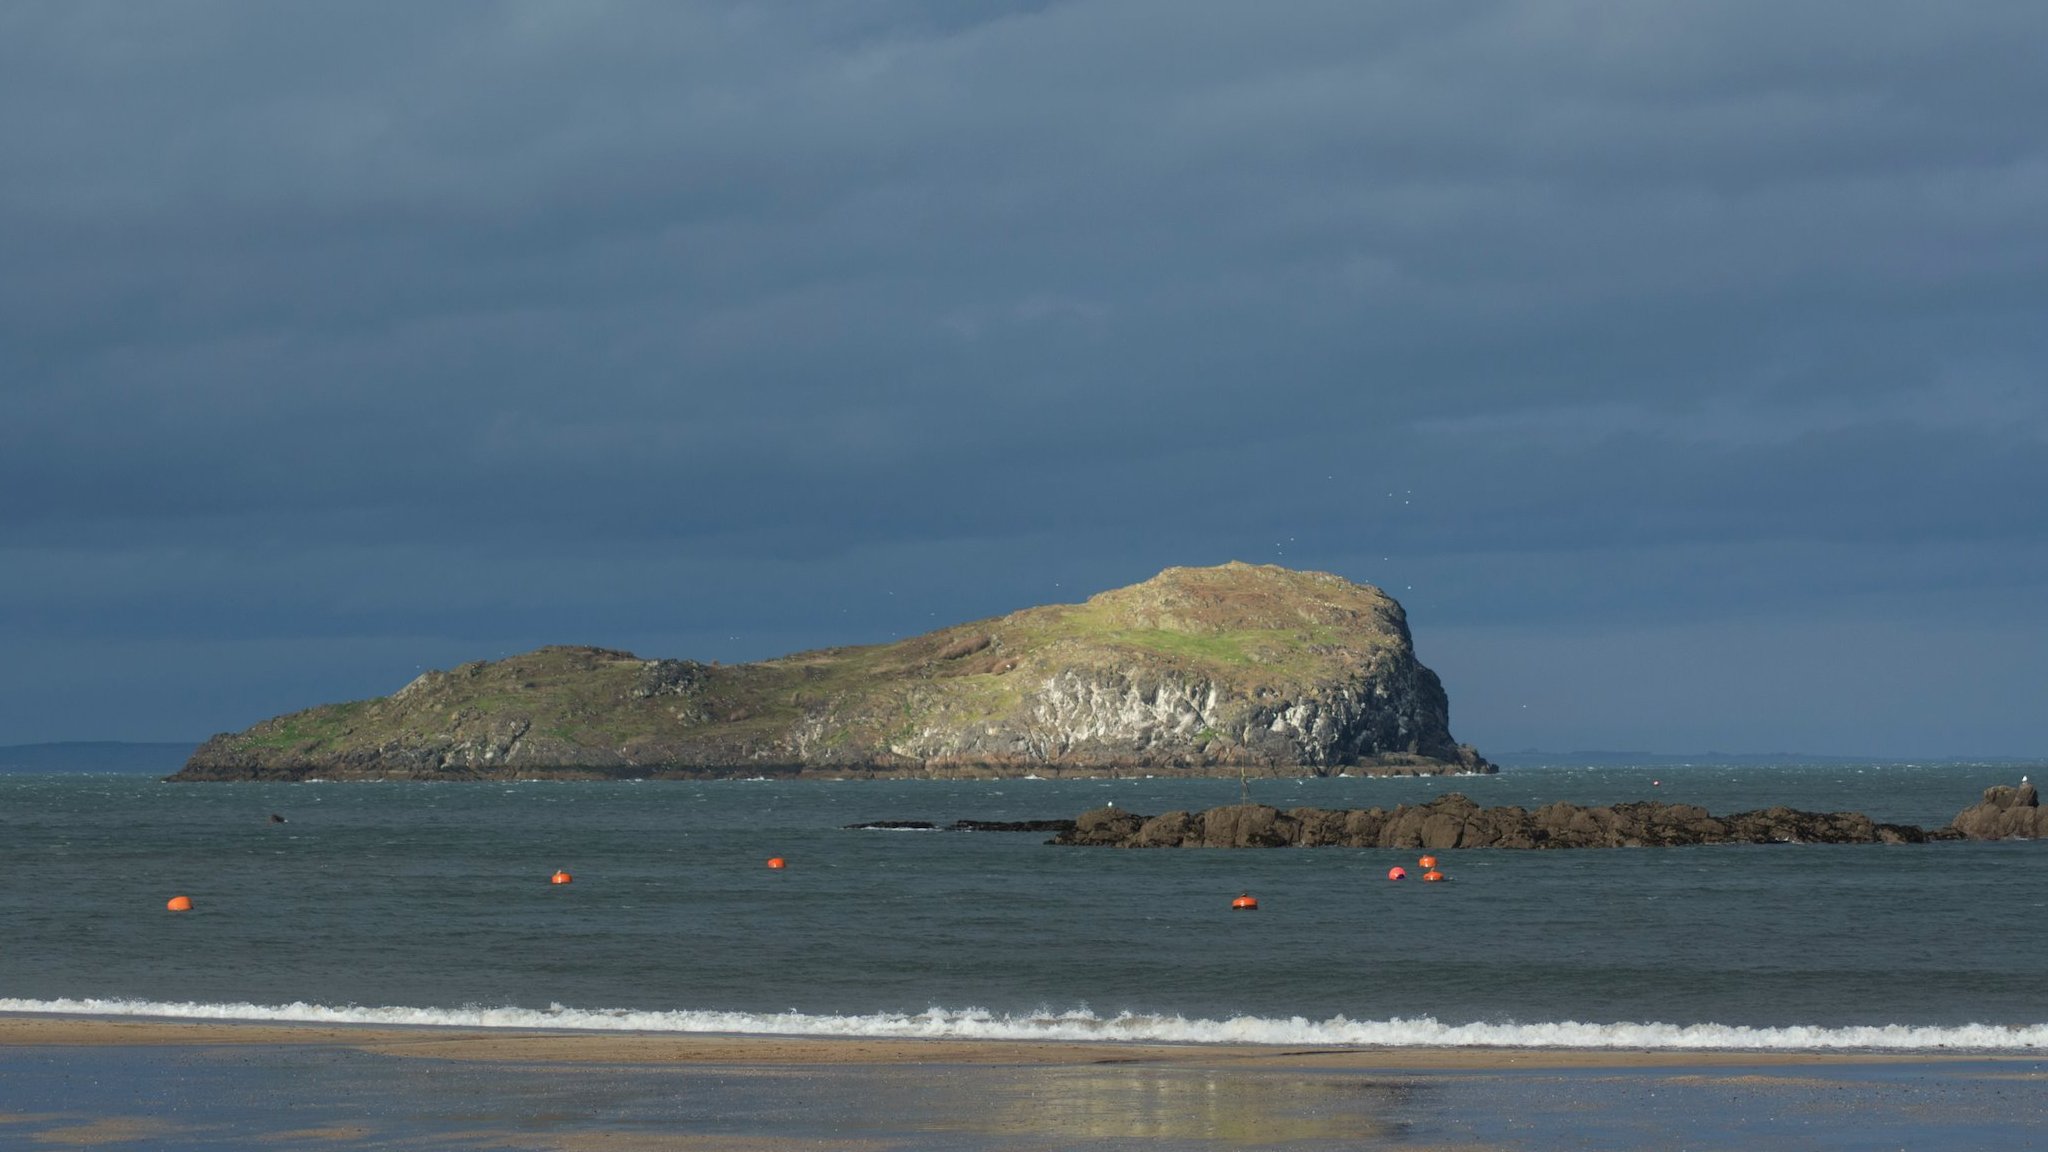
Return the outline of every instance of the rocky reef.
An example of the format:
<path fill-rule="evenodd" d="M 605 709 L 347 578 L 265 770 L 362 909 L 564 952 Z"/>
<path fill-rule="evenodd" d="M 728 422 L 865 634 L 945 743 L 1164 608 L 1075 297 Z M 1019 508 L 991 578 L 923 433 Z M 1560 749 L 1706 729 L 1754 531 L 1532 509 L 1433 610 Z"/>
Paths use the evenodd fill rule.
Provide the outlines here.
<path fill-rule="evenodd" d="M 1531 809 L 1512 806 L 1484 808 L 1460 793 L 1449 793 L 1422 805 L 1359 810 L 1287 809 L 1249 804 L 1216 807 L 1203 812 L 1176 811 L 1148 817 L 1113 807 L 1089 811 L 1050 843 L 1081 846 L 1250 848 L 1327 846 L 1442 850 L 1488 848 L 1521 849 L 1601 848 L 1749 843 L 1916 843 L 1955 836 L 1947 831 L 1931 833 L 1914 826 L 1879 823 L 1858 812 L 1816 813 L 1778 807 L 1717 817 L 1697 805 L 1638 802 L 1591 807 L 1558 802 Z"/>
<path fill-rule="evenodd" d="M 1135 848 L 1177 847 L 1248 848 L 1328 846 L 1432 850 L 1491 848 L 1518 849 L 1606 848 L 1722 844 L 1907 844 L 1946 840 L 2048 839 L 2048 812 L 2040 808 L 2034 786 L 2024 778 L 2018 786 L 1991 786 L 1978 804 L 1962 810 L 1948 826 L 1930 830 L 1911 825 L 1883 823 L 1857 812 L 1815 813 L 1780 806 L 1717 817 L 1697 805 L 1639 802 L 1584 807 L 1560 801 L 1531 809 L 1515 806 L 1483 807 L 1461 793 L 1449 793 L 1421 805 L 1357 810 L 1285 809 L 1253 804 L 1226 805 L 1200 812 L 1174 811 L 1149 817 L 1111 806 L 1083 813 L 1051 844 Z"/>
<path fill-rule="evenodd" d="M 1380 590 L 1327 574 L 1235 563 L 1213 568 L 1178 568 L 1078 604 L 1042 606 L 885 645 L 824 649 L 741 666 L 643 658 L 606 648 L 558 647 L 424 674 L 389 697 L 307 709 L 215 737 L 199 748 L 173 780 L 408 778 L 434 780 L 752 775 L 894 776 L 1315 775 L 1491 772 L 1494 767 L 1450 735 L 1447 697 L 1437 676 L 1416 659 L 1403 608 Z"/>

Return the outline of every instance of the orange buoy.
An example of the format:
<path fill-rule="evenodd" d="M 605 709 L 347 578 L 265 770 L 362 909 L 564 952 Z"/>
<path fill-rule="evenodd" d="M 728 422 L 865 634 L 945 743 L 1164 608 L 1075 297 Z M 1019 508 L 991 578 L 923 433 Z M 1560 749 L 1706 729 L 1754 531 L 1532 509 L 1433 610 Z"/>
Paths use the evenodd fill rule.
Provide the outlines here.
<path fill-rule="evenodd" d="M 1404 879 L 1408 875 L 1404 867 L 1396 866 L 1389 869 L 1386 877 L 1390 880 L 1396 881 Z"/>
<path fill-rule="evenodd" d="M 572 883 L 573 879 L 572 875 L 563 870 L 558 869 L 550 876 L 550 883 L 554 885 L 566 885 Z"/>
<path fill-rule="evenodd" d="M 767 859 L 767 868 L 774 870 L 781 870 L 786 868 L 786 862 L 784 858 L 778 856 Z"/>
<path fill-rule="evenodd" d="M 176 895 L 168 900 L 166 907 L 168 911 L 178 912 L 189 911 L 193 906 L 191 899 L 184 895 Z"/>
<path fill-rule="evenodd" d="M 1247 892 L 1234 899 L 1231 904 L 1233 910 L 1257 910 L 1259 902 Z"/>
<path fill-rule="evenodd" d="M 1437 858 L 1431 855 L 1425 855 L 1420 858 L 1418 862 L 1421 867 L 1425 869 L 1434 869 L 1438 864 Z"/>
<path fill-rule="evenodd" d="M 1443 873 L 1433 868 L 1424 874 L 1423 879 L 1427 882 L 1440 882 L 1446 880 L 1447 876 Z"/>

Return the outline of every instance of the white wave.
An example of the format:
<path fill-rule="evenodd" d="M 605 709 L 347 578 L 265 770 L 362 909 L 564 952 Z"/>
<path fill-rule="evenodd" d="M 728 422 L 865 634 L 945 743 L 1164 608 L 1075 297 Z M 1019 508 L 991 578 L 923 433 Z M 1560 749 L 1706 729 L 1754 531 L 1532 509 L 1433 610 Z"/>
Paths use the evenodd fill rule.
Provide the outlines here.
<path fill-rule="evenodd" d="M 935 1008 L 912 1014 L 831 1015 L 694 1010 L 660 1012 L 625 1009 L 482 1007 L 445 1008 L 333 1006 L 317 1004 L 181 1003 L 123 999 L 0 999 L 0 1013 L 324 1024 L 771 1035 L 823 1037 L 1089 1041 L 1303 1046 L 1454 1047 L 1803 1051 L 2034 1051 L 2048 1049 L 2048 1024 L 1929 1026 L 1890 1024 L 1831 1027 L 1804 1025 L 1753 1027 L 1710 1023 L 1681 1025 L 1652 1022 L 1443 1023 L 1429 1016 L 1358 1022 L 1339 1015 L 1322 1021 L 1241 1016 L 1221 1020 L 1124 1013 L 1101 1017 L 1085 1009 L 1014 1014 Z"/>

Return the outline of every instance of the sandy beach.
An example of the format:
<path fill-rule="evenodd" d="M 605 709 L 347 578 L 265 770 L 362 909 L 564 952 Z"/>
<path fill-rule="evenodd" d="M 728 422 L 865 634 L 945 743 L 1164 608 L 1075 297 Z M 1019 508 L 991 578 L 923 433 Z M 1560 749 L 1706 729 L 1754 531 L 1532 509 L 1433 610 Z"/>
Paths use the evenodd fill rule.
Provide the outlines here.
<path fill-rule="evenodd" d="M 110 1018 L 0 1016 L 0 1147 L 533 1149 L 537 1152 L 767 1152 L 778 1149 L 1070 1149 L 1372 1148 L 1450 1150 L 1691 1146 L 2032 1148 L 2048 1128 L 2048 1061 L 2029 1056 L 1475 1049 L 1331 1049 L 517 1031 L 251 1024 Z"/>

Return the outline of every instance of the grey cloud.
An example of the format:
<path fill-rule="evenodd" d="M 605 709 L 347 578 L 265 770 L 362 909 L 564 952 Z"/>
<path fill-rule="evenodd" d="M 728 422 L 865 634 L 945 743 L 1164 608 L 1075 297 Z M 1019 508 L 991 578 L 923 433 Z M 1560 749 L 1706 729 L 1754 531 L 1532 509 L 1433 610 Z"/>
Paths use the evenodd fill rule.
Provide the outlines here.
<path fill-rule="evenodd" d="M 1841 567 L 1868 573 L 1870 618 L 1942 621 L 1941 585 L 2014 606 L 2013 573 L 2044 541 L 2040 323 L 2048 258 L 2048 79 L 2034 57 L 2048 19 L 2039 5 L 1486 3 L 1251 6 L 1098 1 L 1082 4 L 348 6 L 11 4 L 0 22 L 0 550 L 0 614 L 36 648 L 210 637 L 284 660 L 266 638 L 388 636 L 387 657 L 544 638 L 683 644 L 722 658 L 768 654 L 780 640 L 849 641 L 1140 577 L 1168 563 L 1275 558 L 1382 580 L 1445 628 L 1581 630 L 1608 611 L 1680 629 L 1720 613 L 1798 616 L 1842 603 Z M 1601 594 L 1619 555 L 1636 579 L 1624 595 Z M 0 739 L 41 721 L 0 713 Z"/>

